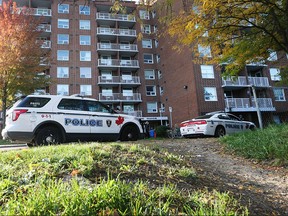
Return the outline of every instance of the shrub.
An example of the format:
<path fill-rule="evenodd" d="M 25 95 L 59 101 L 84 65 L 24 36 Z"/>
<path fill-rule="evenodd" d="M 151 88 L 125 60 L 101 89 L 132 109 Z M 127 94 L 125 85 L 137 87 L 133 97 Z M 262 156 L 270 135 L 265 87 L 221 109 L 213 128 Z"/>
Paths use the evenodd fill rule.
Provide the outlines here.
<path fill-rule="evenodd" d="M 169 129 L 171 129 L 167 126 L 160 125 L 162 126 L 157 126 L 155 130 L 157 137 L 165 137 L 163 138 L 168 137 L 167 134 L 167 130 Z"/>

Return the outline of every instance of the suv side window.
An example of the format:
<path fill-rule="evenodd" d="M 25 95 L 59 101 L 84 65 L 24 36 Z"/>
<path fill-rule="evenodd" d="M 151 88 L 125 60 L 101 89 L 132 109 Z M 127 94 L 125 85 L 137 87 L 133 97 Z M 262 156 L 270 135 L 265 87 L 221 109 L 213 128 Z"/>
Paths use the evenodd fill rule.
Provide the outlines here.
<path fill-rule="evenodd" d="M 17 106 L 18 107 L 26 107 L 41 108 L 45 106 L 50 100 L 50 98 L 33 97 L 27 97 L 23 99 Z"/>
<path fill-rule="evenodd" d="M 93 112 L 101 112 L 108 113 L 110 112 L 108 108 L 99 102 L 97 101 L 86 101 L 86 104 L 88 108 L 88 111 Z"/>
<path fill-rule="evenodd" d="M 71 110 L 86 111 L 84 105 L 84 104 L 82 100 L 70 99 L 62 99 L 59 103 L 57 107 L 59 109 L 67 110 Z"/>

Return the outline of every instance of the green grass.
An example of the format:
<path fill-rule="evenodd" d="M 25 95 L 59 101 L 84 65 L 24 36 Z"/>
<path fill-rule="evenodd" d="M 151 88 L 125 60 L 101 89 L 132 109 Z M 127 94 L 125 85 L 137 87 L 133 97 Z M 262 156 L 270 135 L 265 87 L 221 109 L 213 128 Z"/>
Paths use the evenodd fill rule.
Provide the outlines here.
<path fill-rule="evenodd" d="M 237 154 L 245 157 L 262 161 L 270 161 L 271 164 L 281 166 L 288 166 L 288 124 L 283 124 L 279 125 L 271 125 L 266 128 L 262 130 L 258 129 L 254 131 L 249 131 L 244 133 L 240 133 L 227 136 L 220 139 L 227 147 L 227 149 L 231 150 Z"/>
<path fill-rule="evenodd" d="M 143 144 L 131 143 L 89 143 L 85 144 L 72 144 L 41 147 L 15 151 L 1 152 L 0 163 L 0 215 L 130 215 L 242 215 L 248 215 L 247 208 L 242 206 L 231 196 L 227 193 L 222 193 L 215 191 L 195 191 L 191 189 L 197 176 L 190 161 L 182 157 L 171 154 L 158 147 L 148 147 Z M 185 182 L 184 186 L 180 182 Z"/>

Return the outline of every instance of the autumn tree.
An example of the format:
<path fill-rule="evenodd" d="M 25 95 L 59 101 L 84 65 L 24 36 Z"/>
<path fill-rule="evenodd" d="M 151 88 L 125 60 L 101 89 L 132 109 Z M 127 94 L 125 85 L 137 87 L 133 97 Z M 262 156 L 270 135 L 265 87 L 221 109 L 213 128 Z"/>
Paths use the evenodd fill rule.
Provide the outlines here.
<path fill-rule="evenodd" d="M 251 63 L 265 63 L 270 56 L 275 52 L 279 52 L 285 55 L 288 51 L 288 0 L 259 0 L 255 1 L 239 0 L 181 0 L 182 8 L 176 12 L 172 9 L 181 1 L 163 0 L 158 7 L 162 9 L 162 16 L 164 8 L 166 11 L 161 21 L 165 24 L 164 34 L 168 34 L 178 42 L 176 46 L 183 45 L 191 47 L 195 56 L 196 60 L 201 58 L 211 63 L 222 64 L 226 64 L 226 75 L 237 75 L 240 71 L 244 69 L 245 65 Z M 198 53 L 199 46 L 211 49 L 213 58 L 206 58 Z M 283 67 L 281 70 L 284 78 L 287 69 Z"/>
<path fill-rule="evenodd" d="M 46 77 L 42 75 L 44 69 L 41 63 L 46 64 L 45 60 L 49 60 L 44 56 L 48 57 L 49 53 L 45 53 L 44 49 L 40 49 L 44 42 L 37 40 L 41 33 L 39 26 L 42 18 L 38 19 L 31 15 L 33 13 L 28 9 L 21 9 L 17 8 L 16 4 L 11 1 L 5 3 L 4 1 L 0 9 L 0 95 L 3 114 L 5 118 L 6 107 L 16 94 L 24 94 L 33 92 L 37 88 L 45 86 L 45 83 L 48 81 Z"/>

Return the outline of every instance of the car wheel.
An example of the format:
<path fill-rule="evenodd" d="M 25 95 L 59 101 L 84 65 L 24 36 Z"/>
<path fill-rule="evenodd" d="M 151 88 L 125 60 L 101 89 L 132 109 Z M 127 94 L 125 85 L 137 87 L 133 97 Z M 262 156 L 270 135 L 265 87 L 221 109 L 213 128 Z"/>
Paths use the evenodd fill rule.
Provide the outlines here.
<path fill-rule="evenodd" d="M 139 138 L 139 134 L 138 130 L 135 126 L 129 125 L 131 126 L 126 126 L 123 130 L 121 134 L 120 139 L 122 141 L 135 141 Z"/>
<path fill-rule="evenodd" d="M 225 128 L 222 126 L 217 126 L 217 127 L 215 131 L 215 137 L 221 137 L 225 135 L 226 133 Z"/>
<path fill-rule="evenodd" d="M 63 140 L 61 135 L 58 129 L 54 127 L 49 126 L 41 129 L 40 130 L 37 134 L 35 140 L 35 144 L 38 145 L 48 145 L 61 143 Z"/>

